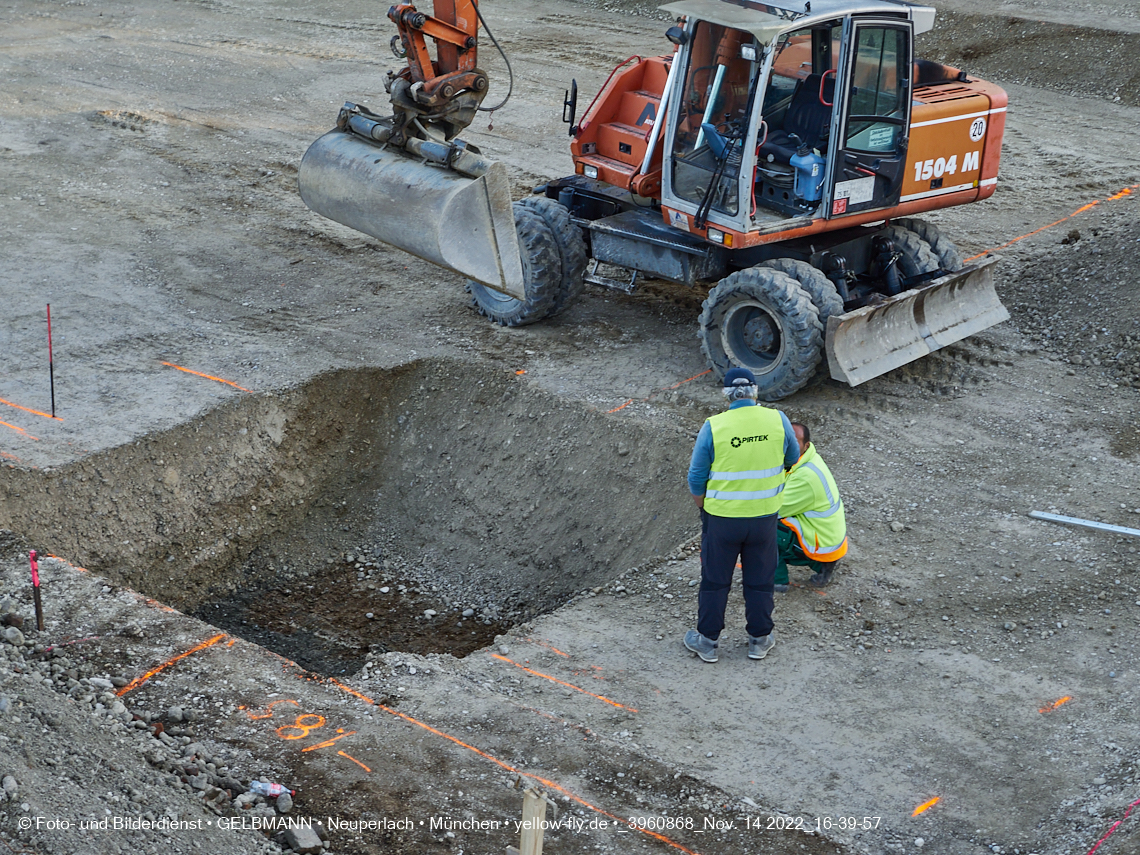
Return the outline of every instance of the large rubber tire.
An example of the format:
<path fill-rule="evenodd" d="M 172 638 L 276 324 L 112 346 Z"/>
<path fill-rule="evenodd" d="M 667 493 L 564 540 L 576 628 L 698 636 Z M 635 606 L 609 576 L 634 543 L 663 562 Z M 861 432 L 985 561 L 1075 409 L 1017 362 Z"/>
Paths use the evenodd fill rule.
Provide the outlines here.
<path fill-rule="evenodd" d="M 759 266 L 779 270 L 797 281 L 808 294 L 817 309 L 822 328 L 826 333 L 827 321 L 830 316 L 843 314 L 843 302 L 833 282 L 819 269 L 806 262 L 789 258 L 779 258 L 762 262 Z"/>
<path fill-rule="evenodd" d="M 472 304 L 482 315 L 503 326 L 516 327 L 537 322 L 549 315 L 561 284 L 561 268 L 557 243 L 551 230 L 538 214 L 516 202 L 513 206 L 515 223 L 519 241 L 523 271 L 525 299 L 521 300 L 499 292 L 473 280 L 467 280 L 466 289 L 472 296 Z"/>
<path fill-rule="evenodd" d="M 817 310 L 807 292 L 788 274 L 766 267 L 756 267 L 732 273 L 712 289 L 702 306 L 698 334 L 707 362 L 719 382 L 732 366 L 746 367 L 756 375 L 761 400 L 774 401 L 792 394 L 811 380 L 821 359 L 822 331 Z"/>
<path fill-rule="evenodd" d="M 548 316 L 557 315 L 570 305 L 583 292 L 586 283 L 584 278 L 588 259 L 588 251 L 581 228 L 575 225 L 567 208 L 555 200 L 545 197 L 530 197 L 515 203 L 539 215 L 552 232 L 559 251 L 561 274 L 561 282 L 552 307 Z"/>
<path fill-rule="evenodd" d="M 940 262 L 928 244 L 915 233 L 900 225 L 890 225 L 882 232 L 893 241 L 895 250 L 901 254 L 898 264 L 901 274 L 905 277 L 915 277 L 940 269 Z"/>
<path fill-rule="evenodd" d="M 903 218 L 892 221 L 897 224 L 916 234 L 929 245 L 931 250 L 938 259 L 941 269 L 950 272 L 958 271 L 964 266 L 957 248 L 954 243 L 932 224 L 923 220 L 911 218 Z"/>

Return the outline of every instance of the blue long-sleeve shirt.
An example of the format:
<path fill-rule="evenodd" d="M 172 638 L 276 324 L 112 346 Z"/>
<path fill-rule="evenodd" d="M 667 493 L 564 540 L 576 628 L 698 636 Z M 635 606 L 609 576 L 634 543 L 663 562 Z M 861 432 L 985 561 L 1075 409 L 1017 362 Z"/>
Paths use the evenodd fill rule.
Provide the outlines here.
<path fill-rule="evenodd" d="M 715 455 L 712 433 L 710 424 L 707 420 L 699 431 L 694 447 L 688 472 L 688 483 L 691 494 L 695 496 L 704 496 Z M 800 448 L 789 420 L 783 412 L 777 411 L 781 418 L 785 434 L 784 453 L 784 466 L 789 469 L 800 458 Z M 756 406 L 755 402 L 748 400 L 739 400 L 732 403 L 728 409 L 734 409 L 745 406 Z"/>

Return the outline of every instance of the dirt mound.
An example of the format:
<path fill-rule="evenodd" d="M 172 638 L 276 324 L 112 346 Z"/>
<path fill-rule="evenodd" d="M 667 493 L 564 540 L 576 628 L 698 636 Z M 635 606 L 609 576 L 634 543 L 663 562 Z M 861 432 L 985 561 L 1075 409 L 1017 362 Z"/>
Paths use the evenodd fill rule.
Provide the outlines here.
<path fill-rule="evenodd" d="M 1045 349 L 1072 364 L 1100 368 L 1101 384 L 1140 386 L 1140 262 L 1137 257 L 1137 247 L 1140 242 L 1140 221 L 1110 214 L 1094 222 L 1069 229 L 1065 238 L 1052 250 L 1028 263 L 1017 277 L 1007 277 L 1003 296 L 1017 325 Z M 1121 202 L 1135 209 L 1136 202 Z"/>
<path fill-rule="evenodd" d="M 1132 58 L 1140 54 L 1140 34 L 1053 23 L 1016 17 L 983 15 L 939 10 L 934 30 L 916 38 L 916 55 L 944 62 L 987 79 L 1042 88 L 1073 95 L 1085 95 L 1131 105 L 1140 104 L 1140 75 Z"/>

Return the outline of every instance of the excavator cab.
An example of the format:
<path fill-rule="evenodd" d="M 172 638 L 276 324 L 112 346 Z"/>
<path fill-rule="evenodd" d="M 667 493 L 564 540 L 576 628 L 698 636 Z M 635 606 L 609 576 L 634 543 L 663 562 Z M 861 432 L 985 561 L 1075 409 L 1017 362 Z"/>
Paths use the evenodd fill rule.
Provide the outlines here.
<path fill-rule="evenodd" d="M 726 4 L 701 0 L 684 0 L 663 8 L 690 16 L 683 47 L 676 60 L 684 65 L 680 85 L 674 93 L 666 144 L 671 156 L 664 171 L 662 202 L 680 212 L 693 214 L 697 224 L 719 221 L 743 233 L 796 217 L 830 217 L 898 204 L 906 160 L 910 108 L 912 21 L 900 18 L 840 17 L 776 31 L 759 20 L 750 21 L 751 30 L 728 26 L 725 18 L 703 19 Z M 834 204 L 820 209 L 825 197 Z"/>

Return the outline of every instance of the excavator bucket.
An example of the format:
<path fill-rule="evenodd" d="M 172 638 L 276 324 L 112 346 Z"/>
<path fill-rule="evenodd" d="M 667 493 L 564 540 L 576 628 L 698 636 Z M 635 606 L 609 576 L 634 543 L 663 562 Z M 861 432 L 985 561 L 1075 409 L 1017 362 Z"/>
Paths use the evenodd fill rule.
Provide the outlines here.
<path fill-rule="evenodd" d="M 302 159 L 298 179 L 300 194 L 306 205 L 316 213 L 513 297 L 524 300 L 523 272 L 506 169 L 499 163 L 479 160 L 480 166 L 466 175 L 423 157 L 412 157 L 401 148 L 373 143 L 351 133 L 333 130 L 314 141 Z"/>
<path fill-rule="evenodd" d="M 989 256 L 954 272 L 937 278 L 920 288 L 902 293 L 883 302 L 828 319 L 825 346 L 831 377 L 855 386 L 1008 319 L 1010 315 L 998 298 L 993 284 L 992 267 L 999 257 Z"/>

